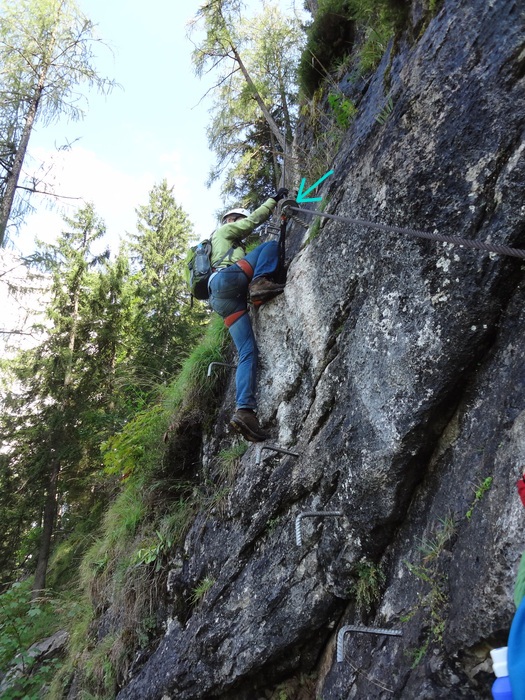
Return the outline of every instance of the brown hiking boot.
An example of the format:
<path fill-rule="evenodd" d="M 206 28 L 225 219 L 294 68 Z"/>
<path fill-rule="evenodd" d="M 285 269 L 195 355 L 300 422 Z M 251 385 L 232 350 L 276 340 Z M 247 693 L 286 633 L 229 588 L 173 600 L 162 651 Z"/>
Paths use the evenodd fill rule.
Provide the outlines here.
<path fill-rule="evenodd" d="M 262 442 L 268 439 L 271 435 L 262 430 L 257 417 L 253 410 L 249 409 L 238 409 L 231 419 L 230 424 L 236 430 L 241 433 L 244 438 L 251 442 Z"/>
<path fill-rule="evenodd" d="M 267 300 L 283 292 L 286 285 L 274 282 L 265 277 L 257 277 L 249 286 L 250 301 Z"/>

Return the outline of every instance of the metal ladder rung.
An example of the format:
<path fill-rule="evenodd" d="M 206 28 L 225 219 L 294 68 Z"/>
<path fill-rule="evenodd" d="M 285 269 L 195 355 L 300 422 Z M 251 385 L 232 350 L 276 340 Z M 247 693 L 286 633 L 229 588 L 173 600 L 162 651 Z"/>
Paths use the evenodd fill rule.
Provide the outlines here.
<path fill-rule="evenodd" d="M 262 458 L 262 452 L 265 450 L 272 451 L 296 457 L 300 456 L 298 453 L 285 449 L 275 445 L 268 445 L 260 443 L 256 449 L 256 465 L 260 465 Z"/>
<path fill-rule="evenodd" d="M 296 544 L 301 547 L 302 543 L 301 522 L 304 517 L 340 517 L 345 515 L 342 511 L 306 511 L 299 513 L 296 517 L 295 522 Z"/>
<path fill-rule="evenodd" d="M 222 366 L 232 368 L 236 368 L 236 365 L 222 362 L 212 362 L 208 365 L 207 376 L 207 377 L 211 377 L 213 366 Z"/>
<path fill-rule="evenodd" d="M 401 630 L 397 630 L 380 628 L 374 628 L 355 625 L 347 625 L 340 629 L 337 636 L 337 662 L 339 663 L 344 660 L 344 638 L 347 632 L 356 632 L 369 634 L 393 636 L 402 636 L 403 634 Z"/>

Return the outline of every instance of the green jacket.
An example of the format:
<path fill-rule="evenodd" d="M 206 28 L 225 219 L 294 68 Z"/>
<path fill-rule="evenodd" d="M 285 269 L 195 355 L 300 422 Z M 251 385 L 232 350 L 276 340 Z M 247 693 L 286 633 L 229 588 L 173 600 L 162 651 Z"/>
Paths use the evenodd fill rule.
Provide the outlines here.
<path fill-rule="evenodd" d="M 514 589 L 514 600 L 516 608 L 518 608 L 525 595 L 525 552 L 521 558 Z"/>
<path fill-rule="evenodd" d="M 247 217 L 239 220 L 233 223 L 228 223 L 221 226 L 214 232 L 211 238 L 212 247 L 211 262 L 213 267 L 217 267 L 213 264 L 225 256 L 222 262 L 218 265 L 217 269 L 221 269 L 230 265 L 245 257 L 245 251 L 241 244 L 244 239 L 251 234 L 256 227 L 266 221 L 270 216 L 275 208 L 276 204 L 274 198 L 270 198 Z M 233 245 L 233 250 L 230 254 L 226 256 L 227 252 Z"/>

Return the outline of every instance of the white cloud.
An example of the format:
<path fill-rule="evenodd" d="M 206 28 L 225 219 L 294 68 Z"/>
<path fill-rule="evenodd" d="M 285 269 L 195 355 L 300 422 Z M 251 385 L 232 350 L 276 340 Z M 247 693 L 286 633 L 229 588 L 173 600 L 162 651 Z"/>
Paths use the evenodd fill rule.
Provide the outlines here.
<path fill-rule="evenodd" d="M 59 199 L 53 207 L 49 198 L 40 197 L 32 203 L 38 208 L 33 214 L 29 215 L 19 235 L 14 241 L 15 247 L 25 253 L 33 251 L 35 237 L 48 242 L 54 240 L 63 227 L 63 214 L 70 216 L 86 202 L 92 202 L 98 215 L 105 221 L 107 229 L 107 242 L 113 251 L 117 250 L 119 240 L 125 233 L 134 231 L 136 224 L 136 207 L 147 203 L 150 189 L 165 177 L 180 195 L 189 197 L 190 189 L 189 183 L 182 173 L 179 154 L 175 151 L 163 154 L 156 162 L 152 160 L 151 167 L 132 173 L 120 169 L 94 152 L 77 145 L 66 151 L 52 152 L 42 148 L 35 149 L 33 155 L 37 160 L 49 163 L 53 161 L 52 177 L 54 191 L 64 197 L 69 197 L 74 199 Z"/>

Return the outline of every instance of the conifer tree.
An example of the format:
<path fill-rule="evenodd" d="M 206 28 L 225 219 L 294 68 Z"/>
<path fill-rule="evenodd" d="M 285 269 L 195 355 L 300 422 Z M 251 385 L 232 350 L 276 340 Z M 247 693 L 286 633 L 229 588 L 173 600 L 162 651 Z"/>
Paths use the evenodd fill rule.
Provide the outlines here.
<path fill-rule="evenodd" d="M 173 377 L 202 331 L 203 313 L 190 309 L 190 298 L 184 277 L 183 266 L 192 233 L 192 226 L 186 214 L 176 202 L 171 188 L 164 179 L 159 185 L 155 185 L 149 194 L 149 203 L 137 209 L 137 233 L 133 235 L 131 244 L 132 262 L 135 273 L 133 279 L 135 303 L 133 322 L 133 339 L 132 364 L 137 380 L 143 385 L 146 392 L 155 385 L 167 381 Z"/>
<path fill-rule="evenodd" d="M 286 148 L 286 136 L 275 121 L 261 92 L 241 53 L 242 49 L 242 34 L 238 30 L 240 22 L 242 3 L 238 0 L 209 0 L 201 6 L 196 16 L 195 24 L 200 22 L 204 25 L 205 37 L 201 45 L 197 46 L 193 54 L 193 61 L 198 75 L 202 75 L 205 70 L 213 69 L 222 64 L 227 64 L 227 75 L 222 75 L 217 85 L 222 84 L 239 70 L 242 75 L 253 98 L 256 102 L 274 137 L 284 152 Z"/>
<path fill-rule="evenodd" d="M 37 119 L 45 125 L 64 114 L 76 120 L 84 115 L 76 88 L 82 83 L 106 91 L 112 86 L 112 82 L 99 76 L 92 65 L 92 47 L 95 40 L 93 24 L 82 14 L 73 0 L 0 0 L 0 62 L 2 69 L 0 76 L 0 247 L 4 244 L 7 225 L 12 213 L 31 134 Z M 35 183 L 26 183 L 26 191 L 35 190 Z"/>
<path fill-rule="evenodd" d="M 205 41 L 194 51 L 193 60 L 200 75 L 206 65 L 221 72 L 215 90 L 215 100 L 212 110 L 212 121 L 208 131 L 209 144 L 217 155 L 217 164 L 210 175 L 210 183 L 226 172 L 223 193 L 234 197 L 238 201 L 242 198 L 245 205 L 252 206 L 258 203 L 263 196 L 280 184 L 292 185 L 294 179 L 292 149 L 293 134 L 297 115 L 296 69 L 304 36 L 298 21 L 292 17 L 285 17 L 276 5 L 265 4 L 260 13 L 253 17 L 243 19 L 236 4 L 218 1 L 206 4 L 200 11 L 207 32 Z M 287 183 L 282 182 L 282 164 L 286 159 Z"/>
<path fill-rule="evenodd" d="M 46 341 L 33 350 L 22 352 L 10 366 L 19 386 L 7 397 L 0 424 L 0 434 L 4 447 L 4 460 L 0 474 L 1 486 L 9 485 L 8 493 L 24 504 L 22 515 L 10 518 L 11 528 L 3 545 L 17 537 L 27 551 L 27 567 L 35 571 L 34 594 L 44 588 L 49 557 L 57 519 L 72 519 L 78 501 L 86 502 L 86 495 L 94 492 L 85 482 L 100 466 L 100 444 L 111 429 L 112 393 L 114 370 L 122 313 L 116 301 L 124 282 L 123 270 L 107 273 L 107 251 L 99 255 L 92 251 L 106 229 L 89 204 L 66 222 L 68 228 L 59 237 L 56 244 L 46 246 L 41 254 L 35 257 L 53 278 L 52 291 L 48 314 L 50 326 Z M 3 564 L 7 569 L 21 563 L 19 553 Z M 1 510 L 9 508 L 9 502 L 0 496 Z"/>

